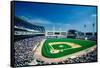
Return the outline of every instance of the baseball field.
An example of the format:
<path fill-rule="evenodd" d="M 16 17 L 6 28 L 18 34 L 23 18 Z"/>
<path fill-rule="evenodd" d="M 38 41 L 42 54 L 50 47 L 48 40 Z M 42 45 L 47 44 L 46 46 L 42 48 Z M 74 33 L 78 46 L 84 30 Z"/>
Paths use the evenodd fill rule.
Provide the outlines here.
<path fill-rule="evenodd" d="M 67 55 L 74 54 L 75 53 L 86 49 L 96 45 L 96 42 L 95 41 L 83 40 L 72 39 L 60 38 L 54 38 L 56 39 L 52 38 L 54 39 L 46 39 L 46 40 L 43 44 L 41 52 L 42 52 L 42 56 L 43 56 L 47 58 L 59 58 Z"/>

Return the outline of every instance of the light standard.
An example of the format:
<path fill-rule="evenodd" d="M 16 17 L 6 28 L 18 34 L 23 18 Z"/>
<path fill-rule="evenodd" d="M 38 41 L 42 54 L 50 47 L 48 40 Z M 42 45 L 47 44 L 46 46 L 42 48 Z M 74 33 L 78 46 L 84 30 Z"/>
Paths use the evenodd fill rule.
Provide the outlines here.
<path fill-rule="evenodd" d="M 86 36 L 86 32 L 85 30 L 84 33 L 84 38 Z M 84 24 L 84 29 L 86 30 L 86 24 Z"/>
<path fill-rule="evenodd" d="M 93 37 L 95 33 L 94 31 L 94 28 L 95 24 L 94 23 L 92 24 L 93 28 Z"/>

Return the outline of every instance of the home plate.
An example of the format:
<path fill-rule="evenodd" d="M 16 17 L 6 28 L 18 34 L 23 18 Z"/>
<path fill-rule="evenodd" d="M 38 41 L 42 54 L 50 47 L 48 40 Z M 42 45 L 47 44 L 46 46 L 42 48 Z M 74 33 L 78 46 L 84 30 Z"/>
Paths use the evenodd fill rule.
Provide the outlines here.
<path fill-rule="evenodd" d="M 59 50 L 52 50 L 49 52 L 54 53 L 59 53 Z"/>

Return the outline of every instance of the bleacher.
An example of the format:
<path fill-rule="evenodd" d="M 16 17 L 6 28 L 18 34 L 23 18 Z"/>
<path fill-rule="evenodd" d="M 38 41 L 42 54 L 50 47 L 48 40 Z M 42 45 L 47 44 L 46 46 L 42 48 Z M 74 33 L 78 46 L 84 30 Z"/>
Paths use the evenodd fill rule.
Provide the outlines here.
<path fill-rule="evenodd" d="M 14 41 L 17 41 L 23 39 L 32 37 L 37 36 L 44 36 L 45 34 L 45 28 L 43 26 L 35 25 L 32 24 L 24 20 L 22 20 L 22 19 L 15 16 L 14 19 L 15 23 L 14 24 L 14 38 L 15 36 Z"/>

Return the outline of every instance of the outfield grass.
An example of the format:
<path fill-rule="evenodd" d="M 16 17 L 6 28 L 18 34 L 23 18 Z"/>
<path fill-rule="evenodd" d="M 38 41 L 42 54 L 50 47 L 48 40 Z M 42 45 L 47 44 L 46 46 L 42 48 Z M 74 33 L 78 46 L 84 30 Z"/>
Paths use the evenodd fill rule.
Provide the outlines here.
<path fill-rule="evenodd" d="M 48 39 L 44 42 L 42 47 L 42 51 L 41 51 L 43 56 L 49 58 L 59 58 L 67 55 L 72 54 L 85 49 L 93 46 L 96 45 L 96 42 L 92 41 L 81 40 L 71 39 L 61 38 L 57 38 L 55 39 Z M 50 52 L 51 48 L 52 47 L 48 44 L 52 42 L 68 42 L 77 44 L 81 46 L 82 47 L 76 48 L 71 48 L 71 47 L 67 45 L 63 44 L 58 45 L 60 44 L 52 45 L 53 48 L 58 50 L 65 49 L 67 50 L 65 50 L 62 52 L 56 53 L 54 54 Z M 70 48 L 72 49 L 68 49 L 66 48 Z"/>

